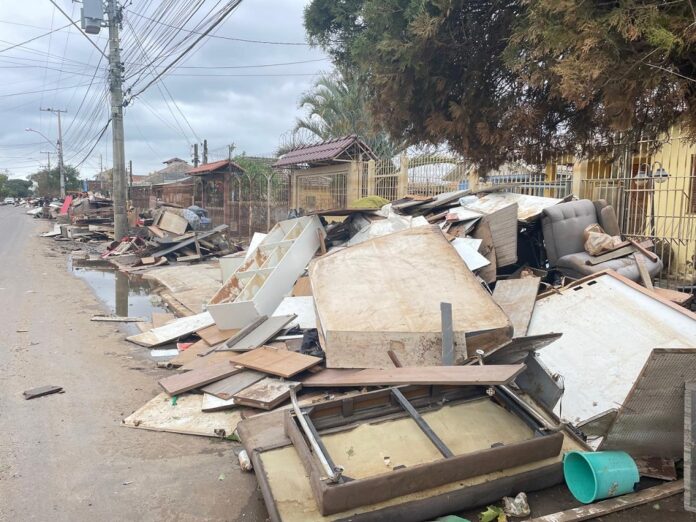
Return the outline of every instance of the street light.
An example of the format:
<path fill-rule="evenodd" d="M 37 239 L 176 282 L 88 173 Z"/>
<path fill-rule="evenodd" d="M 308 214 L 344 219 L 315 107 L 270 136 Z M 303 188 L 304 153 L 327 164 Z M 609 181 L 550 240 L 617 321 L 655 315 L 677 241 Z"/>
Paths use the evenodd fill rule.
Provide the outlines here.
<path fill-rule="evenodd" d="M 33 132 L 38 134 L 48 143 L 55 149 L 58 154 L 59 158 L 59 166 L 60 186 L 61 192 L 60 196 L 64 198 L 65 196 L 65 181 L 63 164 L 62 157 L 62 146 L 56 145 L 40 131 L 30 128 L 25 128 L 25 132 Z"/>

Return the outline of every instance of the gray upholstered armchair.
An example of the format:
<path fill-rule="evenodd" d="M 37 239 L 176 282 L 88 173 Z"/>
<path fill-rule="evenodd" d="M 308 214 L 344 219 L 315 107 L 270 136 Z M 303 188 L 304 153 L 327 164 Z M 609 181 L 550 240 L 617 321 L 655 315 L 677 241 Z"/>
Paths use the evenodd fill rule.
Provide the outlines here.
<path fill-rule="evenodd" d="M 572 278 L 580 278 L 607 269 L 611 269 L 634 281 L 640 281 L 640 275 L 635 261 L 632 255 L 593 265 L 585 263 L 591 258 L 584 248 L 583 231 L 589 225 L 597 223 L 610 235 L 620 235 L 615 213 L 612 207 L 602 200 L 594 203 L 587 199 L 563 203 L 544 209 L 542 217 L 542 228 L 547 255 L 551 267 Z M 639 252 L 634 255 L 641 255 L 651 277 L 655 277 L 662 269 L 661 261 L 652 261 Z"/>

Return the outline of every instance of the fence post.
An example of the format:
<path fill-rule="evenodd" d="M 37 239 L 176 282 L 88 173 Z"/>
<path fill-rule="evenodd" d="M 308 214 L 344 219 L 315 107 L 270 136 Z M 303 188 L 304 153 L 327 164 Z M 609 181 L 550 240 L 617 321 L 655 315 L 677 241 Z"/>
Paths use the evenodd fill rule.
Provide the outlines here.
<path fill-rule="evenodd" d="M 273 176 L 273 171 L 267 178 L 266 176 L 267 182 L 267 232 L 269 232 L 271 228 L 271 199 L 272 185 L 271 181 Z"/>
<path fill-rule="evenodd" d="M 367 193 L 368 196 L 375 195 L 376 193 L 376 165 L 374 159 L 370 159 L 368 162 Z"/>
<path fill-rule="evenodd" d="M 360 198 L 360 166 L 358 161 L 352 160 L 350 163 L 348 172 L 346 201 L 345 205 L 349 207 L 352 203 Z"/>
<path fill-rule="evenodd" d="M 406 153 L 401 153 L 400 158 L 400 168 L 398 180 L 398 189 L 397 198 L 405 197 L 408 193 L 408 167 L 409 159 Z"/>
<path fill-rule="evenodd" d="M 571 193 L 579 199 L 589 198 L 588 197 L 583 189 L 586 184 L 584 182 L 587 178 L 588 164 L 590 163 L 586 160 L 576 160 L 573 166 L 572 177 L 571 181 L 572 183 Z"/>

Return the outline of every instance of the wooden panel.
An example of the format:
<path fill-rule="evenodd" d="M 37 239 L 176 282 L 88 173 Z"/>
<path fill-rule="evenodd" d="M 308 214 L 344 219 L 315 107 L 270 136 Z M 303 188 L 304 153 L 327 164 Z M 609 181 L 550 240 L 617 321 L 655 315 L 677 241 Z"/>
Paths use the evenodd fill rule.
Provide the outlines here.
<path fill-rule="evenodd" d="M 275 336 L 286 325 L 296 318 L 294 314 L 292 315 L 276 316 L 267 318 L 264 322 L 259 325 L 243 337 L 225 344 L 221 349 L 237 351 L 243 351 L 252 350 L 261 346 L 268 340 Z"/>
<path fill-rule="evenodd" d="M 183 317 L 158 328 L 155 328 L 150 331 L 127 337 L 127 340 L 146 347 L 150 347 L 155 346 L 176 340 L 184 336 L 211 325 L 215 322 L 207 311 L 203 313 L 187 317 Z"/>
<path fill-rule="evenodd" d="M 265 346 L 234 357 L 235 363 L 242 366 L 286 378 L 291 377 L 321 362 L 321 358 L 306 355 L 285 350 L 281 350 Z"/>
<path fill-rule="evenodd" d="M 511 320 L 514 330 L 513 337 L 521 337 L 526 336 L 527 331 L 533 310 L 540 282 L 540 277 L 525 277 L 520 279 L 515 279 L 499 280 L 496 284 L 493 294 L 493 298 L 501 307 Z"/>
<path fill-rule="evenodd" d="M 210 346 L 202 339 L 192 345 L 187 349 L 181 352 L 175 357 L 168 362 L 174 366 L 181 366 L 186 364 L 199 357 L 199 355 L 205 353 L 210 350 Z"/>
<path fill-rule="evenodd" d="M 202 390 L 204 393 L 213 395 L 221 399 L 228 400 L 233 397 L 236 393 L 240 392 L 249 386 L 257 382 L 266 377 L 265 373 L 249 370 L 245 370 L 240 372 L 206 386 Z"/>
<path fill-rule="evenodd" d="M 294 287 L 292 292 L 292 296 L 296 297 L 301 296 L 312 296 L 312 290 L 310 280 L 308 276 L 303 276 L 298 279 Z"/>
<path fill-rule="evenodd" d="M 201 412 L 212 412 L 235 408 L 236 404 L 234 399 L 230 399 L 226 400 L 222 399 L 210 394 L 204 393 L 202 402 L 201 407 Z"/>
<path fill-rule="evenodd" d="M 188 221 L 184 218 L 174 213 L 165 211 L 161 216 L 157 224 L 160 229 L 178 235 L 184 234 L 186 232 L 188 225 Z"/>
<path fill-rule="evenodd" d="M 525 364 L 515 365 L 489 365 L 414 367 L 408 367 L 385 369 L 348 370 L 338 369 L 327 369 L 305 378 L 302 382 L 305 387 L 364 386 L 415 384 L 459 385 L 502 385 L 508 383 L 524 370 Z"/>
<path fill-rule="evenodd" d="M 160 386 L 170 395 L 176 395 L 194 389 L 201 387 L 224 378 L 237 372 L 242 371 L 229 362 L 223 362 L 218 364 L 167 377 L 159 381 Z"/>
<path fill-rule="evenodd" d="M 238 329 L 221 330 L 216 325 L 212 325 L 196 332 L 196 334 L 212 346 L 226 341 L 239 332 Z"/>
<path fill-rule="evenodd" d="M 220 352 L 214 351 L 206 355 L 197 357 L 184 364 L 181 368 L 183 370 L 194 370 L 216 365 L 228 361 L 234 362 L 234 355 L 230 352 Z"/>
<path fill-rule="evenodd" d="M 277 405 L 288 399 L 292 389 L 299 390 L 301 386 L 301 383 L 272 378 L 268 377 L 246 388 L 233 396 L 236 404 L 244 405 L 267 410 L 272 409 Z"/>
<path fill-rule="evenodd" d="M 170 322 L 176 319 L 175 314 L 167 313 L 162 313 L 152 312 L 152 322 L 153 328 L 158 328 L 165 325 Z"/>
<path fill-rule="evenodd" d="M 684 488 L 683 479 L 645 489 L 641 491 L 602 501 L 593 504 L 570 509 L 569 510 L 531 519 L 529 522 L 574 522 L 593 519 L 637 506 L 649 503 L 681 493 Z M 655 514 L 655 520 L 669 520 L 669 516 L 665 517 Z"/>

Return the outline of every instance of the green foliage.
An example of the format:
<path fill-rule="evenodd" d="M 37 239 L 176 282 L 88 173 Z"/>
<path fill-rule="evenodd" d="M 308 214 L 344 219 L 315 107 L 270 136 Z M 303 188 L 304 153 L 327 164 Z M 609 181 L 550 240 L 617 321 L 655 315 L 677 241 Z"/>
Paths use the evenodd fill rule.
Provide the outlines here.
<path fill-rule="evenodd" d="M 6 181 L 0 189 L 0 196 L 5 197 L 23 198 L 30 195 L 32 183 L 31 181 L 13 178 Z"/>
<path fill-rule="evenodd" d="M 39 196 L 58 196 L 60 193 L 60 171 L 58 166 L 49 170 L 44 168 L 29 176 L 30 180 L 36 182 L 38 186 L 36 193 Z M 76 191 L 81 189 L 81 183 L 79 179 L 79 171 L 74 167 L 70 165 L 65 165 L 64 168 L 66 191 Z"/>
<path fill-rule="evenodd" d="M 9 178 L 9 173 L 0 173 L 0 197 L 6 197 L 4 192 L 5 190 L 5 185 L 7 182 Z"/>
<path fill-rule="evenodd" d="M 354 134 L 359 135 L 378 156 L 387 158 L 392 157 L 403 149 L 404 145 L 394 141 L 382 130 L 376 124 L 371 114 L 371 110 L 368 104 L 369 95 L 364 83 L 355 75 L 336 71 L 330 74 L 324 74 L 319 77 L 310 91 L 306 92 L 300 99 L 300 106 L 307 110 L 307 116 L 297 120 L 294 131 L 295 137 L 300 137 L 300 141 L 307 142 L 324 141 Z"/>
<path fill-rule="evenodd" d="M 548 154 L 609 149 L 618 132 L 654 137 L 679 121 L 696 131 L 696 61 L 694 55 L 696 28 L 691 2 L 648 3 L 643 0 L 623 0 L 619 2 L 589 2 L 582 0 L 349 0 L 313 0 L 305 11 L 305 25 L 311 42 L 327 50 L 338 65 L 359 78 L 377 125 L 410 144 L 445 144 L 485 167 L 494 167 L 505 161 L 521 160 L 538 164 Z"/>

